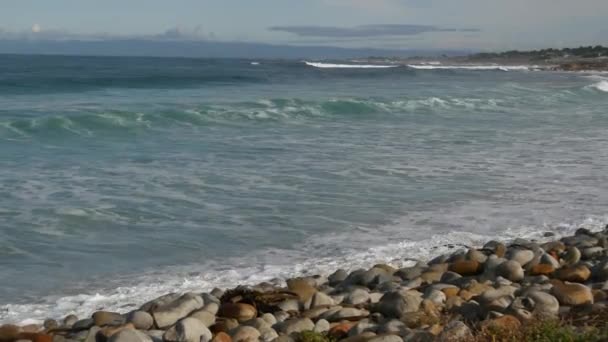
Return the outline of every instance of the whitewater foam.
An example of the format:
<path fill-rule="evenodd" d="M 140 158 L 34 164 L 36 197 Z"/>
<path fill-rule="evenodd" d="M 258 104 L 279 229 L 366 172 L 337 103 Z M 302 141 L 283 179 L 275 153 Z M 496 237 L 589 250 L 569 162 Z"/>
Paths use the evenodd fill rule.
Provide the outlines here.
<path fill-rule="evenodd" d="M 419 70 L 480 70 L 509 71 L 527 71 L 536 69 L 537 67 L 533 66 L 521 65 L 441 65 L 435 64 L 431 65 L 427 64 L 411 64 L 407 67 Z"/>
<path fill-rule="evenodd" d="M 297 276 L 318 274 L 327 275 L 339 268 L 343 268 L 349 271 L 379 263 L 386 263 L 399 267 L 411 266 L 416 260 L 428 260 L 442 254 L 452 252 L 456 248 L 478 247 L 491 240 L 507 241 L 519 238 L 541 241 L 558 238 L 572 234 L 577 228 L 584 227 L 593 231 L 599 231 L 606 225 L 606 219 L 589 218 L 577 224 L 560 224 L 553 226 L 508 228 L 498 235 L 486 235 L 472 232 L 456 231 L 434 235 L 421 241 L 405 240 L 357 250 L 347 249 L 343 246 L 336 249 L 336 244 L 347 239 L 344 235 L 338 234 L 310 239 L 303 244 L 308 248 L 291 251 L 276 249 L 264 251 L 265 257 L 256 255 L 225 261 L 221 264 L 193 265 L 174 268 L 170 270 L 149 272 L 135 277 L 124 277 L 115 281 L 129 283 L 125 285 L 103 290 L 66 296 L 50 296 L 32 304 L 9 304 L 0 306 L 0 323 L 39 323 L 48 317 L 61 318 L 69 314 L 85 317 L 98 310 L 125 312 L 135 309 L 145 302 L 168 293 L 205 292 L 215 288 L 228 288 L 247 284 L 251 285 L 264 281 L 270 281 L 280 286 L 284 286 L 284 280 Z M 308 256 L 324 251 L 336 250 L 341 254 L 312 258 Z M 367 236 L 375 232 L 363 230 L 355 240 L 368 240 Z M 547 239 L 542 235 L 548 231 L 554 232 L 555 236 Z M 266 259 L 270 261 L 251 264 L 251 260 Z M 211 271 L 197 272 L 202 269 Z M 242 265 L 233 267 L 227 265 Z"/>
<path fill-rule="evenodd" d="M 608 92 L 608 80 L 604 80 L 592 85 L 592 87 L 603 92 Z"/>
<path fill-rule="evenodd" d="M 329 68 L 327 69 L 336 68 L 342 68 L 346 69 L 350 68 L 357 69 L 379 69 L 394 68 L 400 65 L 387 65 L 365 64 L 334 64 L 330 63 L 312 62 L 305 61 L 305 64 L 313 67 L 320 68 Z"/>

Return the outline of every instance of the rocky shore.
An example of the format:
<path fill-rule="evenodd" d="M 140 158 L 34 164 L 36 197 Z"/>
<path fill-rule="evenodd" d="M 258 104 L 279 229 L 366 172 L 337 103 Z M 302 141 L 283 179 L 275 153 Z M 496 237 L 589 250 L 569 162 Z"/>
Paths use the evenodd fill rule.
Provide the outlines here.
<path fill-rule="evenodd" d="M 207 293 L 171 293 L 144 304 L 138 310 L 125 313 L 98 311 L 87 317 L 68 316 L 60 320 L 48 319 L 43 324 L 22 326 L 7 324 L 0 327 L 0 342 L 26 341 L 39 342 L 199 342 L 218 341 L 367 341 L 371 342 L 434 341 L 608 341 L 608 226 L 603 232 L 594 232 L 581 228 L 574 235 L 543 243 L 519 239 L 508 242 L 490 241 L 481 248 L 460 248 L 449 254 L 403 268 L 382 264 L 348 273 L 344 270 L 337 270 L 329 276 L 312 276 L 290 279 L 284 284 L 272 282 L 226 290 L 216 289 Z"/>

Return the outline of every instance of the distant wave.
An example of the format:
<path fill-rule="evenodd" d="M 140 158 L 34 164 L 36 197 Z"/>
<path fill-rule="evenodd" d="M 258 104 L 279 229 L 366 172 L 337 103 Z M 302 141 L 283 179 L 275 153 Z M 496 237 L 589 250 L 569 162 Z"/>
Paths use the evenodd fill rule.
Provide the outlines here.
<path fill-rule="evenodd" d="M 363 69 L 379 69 L 394 68 L 400 65 L 386 65 L 364 64 L 335 64 L 329 63 L 311 62 L 305 61 L 305 64 L 313 67 L 320 68 L 343 68 L 348 69 L 346 68 Z"/>
<path fill-rule="evenodd" d="M 502 65 L 439 65 L 435 64 L 431 65 L 427 64 L 411 64 L 407 67 L 420 70 L 485 70 L 508 71 L 527 71 L 535 68 L 531 66 L 519 65 L 508 65 L 510 66 Z"/>
<path fill-rule="evenodd" d="M 592 85 L 592 87 L 603 92 L 608 92 L 608 80 L 604 80 Z"/>

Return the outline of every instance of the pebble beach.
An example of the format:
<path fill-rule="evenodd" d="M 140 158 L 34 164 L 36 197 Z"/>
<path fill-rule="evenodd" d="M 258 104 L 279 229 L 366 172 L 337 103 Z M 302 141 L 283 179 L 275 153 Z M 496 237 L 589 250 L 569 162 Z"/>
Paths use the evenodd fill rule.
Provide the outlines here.
<path fill-rule="evenodd" d="M 170 293 L 150 301 L 129 312 L 96 311 L 85 317 L 50 317 L 42 323 L 23 325 L 5 324 L 0 327 L 0 342 L 67 342 L 85 341 L 138 342 L 280 341 L 510 341 L 516 339 L 531 340 L 527 333 L 533 327 L 545 327 L 534 332 L 540 341 L 548 329 L 544 325 L 554 323 L 551 333 L 567 333 L 583 340 L 605 340 L 605 322 L 601 318 L 608 310 L 608 227 L 602 231 L 591 231 L 585 228 L 578 229 L 574 235 L 557 238 L 548 233 L 543 241 L 516 239 L 509 241 L 490 241 L 480 248 L 461 248 L 455 245 L 451 253 L 439 255 L 428 261 L 409 261 L 410 266 L 403 267 L 387 264 L 379 264 L 349 272 L 339 269 L 330 274 L 269 281 L 254 285 L 235 285 L 229 289 L 214 289 L 208 292 Z"/>

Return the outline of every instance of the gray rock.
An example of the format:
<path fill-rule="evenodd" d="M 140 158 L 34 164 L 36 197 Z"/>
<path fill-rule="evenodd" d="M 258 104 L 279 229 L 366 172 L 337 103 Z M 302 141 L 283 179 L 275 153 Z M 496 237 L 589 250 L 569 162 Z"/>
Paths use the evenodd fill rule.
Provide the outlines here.
<path fill-rule="evenodd" d="M 277 319 L 276 318 L 273 314 L 269 313 L 264 313 L 260 318 L 267 322 L 270 326 L 271 326 L 277 323 Z"/>
<path fill-rule="evenodd" d="M 500 286 L 500 287 L 487 290 L 477 297 L 480 303 L 485 304 L 490 303 L 498 299 L 508 296 L 512 296 L 519 289 L 513 286 Z"/>
<path fill-rule="evenodd" d="M 414 267 L 403 268 L 396 271 L 394 275 L 404 280 L 411 280 L 420 277 L 423 271 L 423 268 L 418 266 L 414 266 Z"/>
<path fill-rule="evenodd" d="M 447 342 L 468 341 L 473 339 L 473 335 L 471 329 L 464 323 L 456 320 L 452 321 L 445 326 L 444 329 L 437 338 L 438 341 L 443 342 Z"/>
<path fill-rule="evenodd" d="M 273 341 L 280 336 L 278 334 L 274 329 L 271 328 L 267 328 L 260 331 L 260 341 L 267 342 Z"/>
<path fill-rule="evenodd" d="M 378 328 L 378 324 L 377 324 L 373 322 L 369 319 L 362 319 L 354 326 L 349 330 L 348 335 L 349 336 L 357 336 L 362 334 L 362 333 L 370 331 L 375 333 L 376 332 Z"/>
<path fill-rule="evenodd" d="M 333 298 L 332 298 L 328 295 L 322 292 L 316 292 L 312 298 L 311 306 L 309 307 L 313 308 L 318 306 L 329 305 L 335 305 L 335 302 Z"/>
<path fill-rule="evenodd" d="M 311 331 L 315 328 L 315 324 L 308 318 L 293 318 L 295 319 L 290 319 L 283 322 L 277 323 L 274 327 L 276 331 L 280 334 L 284 334 L 289 335 L 293 333 L 305 331 Z"/>
<path fill-rule="evenodd" d="M 365 303 L 369 301 L 370 297 L 369 293 L 368 291 L 361 288 L 355 288 L 346 294 L 343 303 L 347 304 L 356 305 Z"/>
<path fill-rule="evenodd" d="M 401 335 L 408 330 L 407 326 L 401 321 L 396 319 L 392 319 L 385 322 L 378 327 L 377 332 L 379 334 L 396 334 Z"/>
<path fill-rule="evenodd" d="M 86 337 L 84 338 L 84 342 L 96 342 L 97 340 L 97 335 L 101 329 L 101 328 L 97 326 L 93 326 L 92 328 L 87 331 Z"/>
<path fill-rule="evenodd" d="M 144 304 L 140 307 L 140 311 L 144 311 L 149 312 L 153 309 L 167 305 L 173 302 L 179 298 L 181 296 L 177 293 L 169 293 L 171 294 L 164 295 L 155 299 L 152 300 Z"/>
<path fill-rule="evenodd" d="M 203 307 L 203 300 L 200 295 L 190 294 L 185 294 L 176 300 L 159 307 L 152 309 L 152 315 L 158 327 L 162 329 L 166 329 L 174 324 L 179 320 L 189 315 L 190 313 Z"/>
<path fill-rule="evenodd" d="M 461 304 L 463 305 L 455 308 L 455 312 L 462 316 L 463 320 L 475 322 L 481 319 L 483 315 L 483 311 L 479 303 L 473 300 Z"/>
<path fill-rule="evenodd" d="M 323 319 L 319 319 L 315 324 L 313 331 L 319 333 L 324 333 L 329 331 L 330 329 L 330 324 L 327 320 Z"/>
<path fill-rule="evenodd" d="M 56 320 L 52 319 L 47 319 L 43 321 L 43 326 L 45 330 L 49 330 L 51 329 L 58 328 L 59 327 L 59 323 Z"/>
<path fill-rule="evenodd" d="M 112 335 L 107 342 L 153 342 L 152 338 L 146 334 L 138 330 L 130 329 L 124 329 Z"/>
<path fill-rule="evenodd" d="M 133 324 L 136 329 L 141 330 L 147 330 L 151 329 L 154 323 L 152 316 L 148 313 L 144 311 L 132 311 L 127 316 L 127 322 Z"/>
<path fill-rule="evenodd" d="M 78 317 L 74 315 L 69 315 L 65 317 L 63 321 L 63 326 L 69 328 L 70 328 L 78 321 Z"/>
<path fill-rule="evenodd" d="M 519 265 L 523 267 L 525 265 L 529 262 L 533 260 L 534 256 L 534 252 L 528 249 L 513 248 L 509 248 L 506 255 L 506 258 L 512 261 L 519 263 Z"/>
<path fill-rule="evenodd" d="M 418 311 L 423 299 L 421 293 L 416 291 L 408 291 L 403 293 L 399 292 L 390 292 L 385 294 L 381 299 L 379 303 L 375 305 L 375 311 L 380 313 L 389 318 L 401 318 L 404 314 Z"/>
<path fill-rule="evenodd" d="M 353 308 L 341 308 L 341 309 L 334 313 L 329 316 L 325 317 L 325 319 L 331 322 L 337 322 L 347 318 L 367 316 L 369 315 L 369 312 L 365 310 Z"/>
<path fill-rule="evenodd" d="M 367 342 L 403 342 L 403 340 L 400 336 L 396 335 L 380 335 L 378 336 L 372 337 L 368 339 L 367 338 Z"/>
<path fill-rule="evenodd" d="M 188 317 L 181 320 L 176 324 L 167 330 L 163 336 L 163 340 L 167 342 L 209 342 L 213 337 L 211 332 L 202 322 L 194 318 Z"/>
<path fill-rule="evenodd" d="M 447 299 L 445 293 L 439 290 L 430 288 L 430 290 L 425 292 L 423 299 L 427 299 L 437 305 L 444 305 Z"/>
<path fill-rule="evenodd" d="M 348 273 L 343 269 L 339 269 L 333 273 L 328 277 L 329 284 L 332 286 L 336 286 L 342 282 L 348 277 Z"/>
<path fill-rule="evenodd" d="M 448 271 L 443 274 L 440 281 L 441 283 L 452 284 L 462 278 L 463 277 L 459 274 L 454 272 Z"/>
<path fill-rule="evenodd" d="M 476 261 L 480 263 L 485 263 L 487 259 L 487 256 L 483 253 L 482 252 L 475 249 L 469 249 L 466 255 L 466 259 Z"/>
<path fill-rule="evenodd" d="M 203 309 L 194 312 L 189 315 L 189 317 L 197 319 L 203 323 L 207 328 L 214 324 L 216 321 L 216 316 L 210 312 Z"/>
<path fill-rule="evenodd" d="M 573 265 L 579 262 L 581 258 L 581 254 L 580 250 L 576 247 L 572 246 L 568 246 L 566 250 L 562 257 L 563 260 L 566 265 Z"/>
<path fill-rule="evenodd" d="M 71 328 L 73 330 L 87 330 L 91 328 L 94 324 L 94 320 L 92 318 L 89 318 L 85 319 L 79 320 L 74 323 L 73 324 Z"/>
<path fill-rule="evenodd" d="M 206 303 L 201 310 L 203 310 L 208 312 L 216 316 L 219 310 L 219 304 L 214 302 L 206 302 Z"/>
<path fill-rule="evenodd" d="M 299 311 L 300 307 L 299 301 L 295 299 L 289 299 L 282 302 L 277 305 L 279 309 L 286 312 L 293 311 Z"/>
<path fill-rule="evenodd" d="M 205 304 L 214 303 L 219 305 L 221 302 L 219 298 L 212 294 L 204 293 L 201 296 Z"/>
<path fill-rule="evenodd" d="M 499 265 L 496 269 L 496 275 L 500 276 L 511 281 L 518 282 L 524 279 L 524 271 L 522 267 L 521 263 L 513 260 L 509 260 Z"/>
<path fill-rule="evenodd" d="M 261 334 L 256 328 L 250 326 L 242 325 L 230 331 L 230 334 L 229 334 L 234 342 L 255 342 L 259 341 Z"/>
<path fill-rule="evenodd" d="M 534 305 L 533 313 L 541 318 L 552 318 L 557 316 L 559 311 L 560 306 L 558 301 L 556 297 L 548 293 L 543 292 L 539 291 L 530 291 L 526 296 L 533 301 Z"/>
<path fill-rule="evenodd" d="M 600 247 L 588 247 L 590 248 L 586 248 L 581 251 L 582 259 L 584 260 L 588 260 L 601 256 L 604 252 L 604 248 Z"/>
<path fill-rule="evenodd" d="M 154 342 L 164 342 L 163 339 L 164 331 L 162 330 L 148 330 L 143 332 L 148 335 L 153 341 Z"/>
<path fill-rule="evenodd" d="M 558 261 L 550 255 L 546 253 L 544 253 L 540 258 L 540 264 L 547 264 L 552 266 L 556 269 L 560 267 L 560 265 Z"/>
<path fill-rule="evenodd" d="M 282 322 L 290 318 L 290 315 L 286 312 L 282 311 L 278 311 L 274 313 L 274 316 L 277 322 Z"/>
<path fill-rule="evenodd" d="M 223 296 L 224 292 L 223 290 L 218 288 L 214 288 L 210 293 L 212 295 L 217 298 L 221 298 Z"/>

